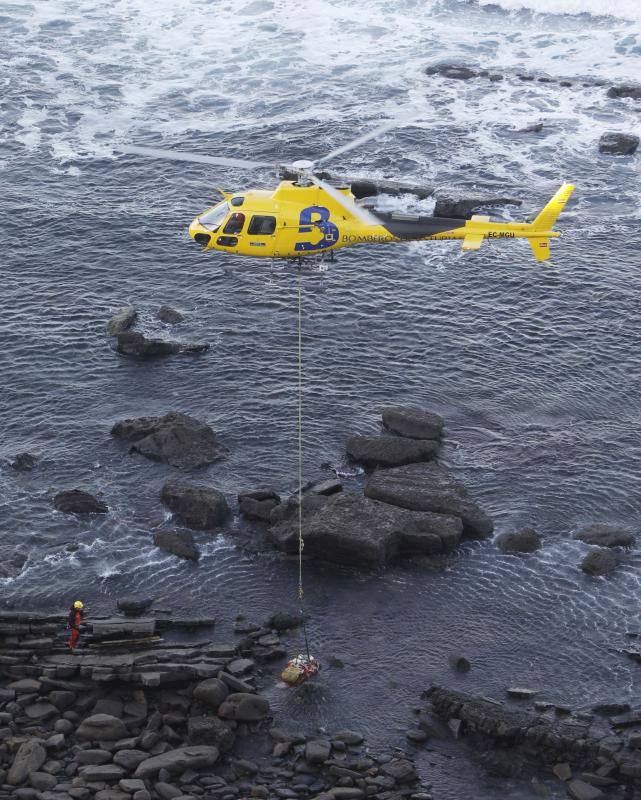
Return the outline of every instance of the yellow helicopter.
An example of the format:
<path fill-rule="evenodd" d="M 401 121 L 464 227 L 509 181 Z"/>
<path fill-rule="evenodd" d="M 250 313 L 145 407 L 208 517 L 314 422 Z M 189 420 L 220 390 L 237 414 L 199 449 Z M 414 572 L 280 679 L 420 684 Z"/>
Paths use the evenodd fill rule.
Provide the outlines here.
<path fill-rule="evenodd" d="M 571 196 L 575 186 L 565 182 L 532 222 L 492 222 L 488 216 L 474 215 L 470 220 L 396 213 L 375 213 L 357 203 L 349 187 L 334 187 L 316 175 L 315 170 L 337 156 L 381 135 L 399 123 L 393 119 L 315 161 L 299 160 L 287 165 L 230 158 L 195 155 L 171 150 L 133 146 L 119 147 L 119 152 L 212 165 L 256 169 L 285 169 L 296 174 L 296 180 L 282 180 L 274 191 L 254 189 L 236 193 L 221 192 L 224 199 L 195 218 L 189 228 L 189 235 L 206 250 L 215 250 L 244 256 L 268 258 L 297 258 L 328 253 L 357 244 L 386 243 L 409 241 L 462 240 L 462 250 L 478 250 L 484 240 L 527 239 L 537 261 L 549 259 L 549 239 L 561 236 L 551 228 Z"/>

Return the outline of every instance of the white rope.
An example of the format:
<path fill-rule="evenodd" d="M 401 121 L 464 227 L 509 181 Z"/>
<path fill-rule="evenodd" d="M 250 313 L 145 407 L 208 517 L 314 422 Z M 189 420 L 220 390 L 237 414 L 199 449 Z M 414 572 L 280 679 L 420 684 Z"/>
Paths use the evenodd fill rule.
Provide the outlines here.
<path fill-rule="evenodd" d="M 302 601 L 304 595 L 302 577 L 302 558 L 304 545 L 302 527 L 303 460 L 302 437 L 302 270 L 299 265 L 298 276 L 298 485 L 298 516 L 299 538 L 299 600 Z"/>

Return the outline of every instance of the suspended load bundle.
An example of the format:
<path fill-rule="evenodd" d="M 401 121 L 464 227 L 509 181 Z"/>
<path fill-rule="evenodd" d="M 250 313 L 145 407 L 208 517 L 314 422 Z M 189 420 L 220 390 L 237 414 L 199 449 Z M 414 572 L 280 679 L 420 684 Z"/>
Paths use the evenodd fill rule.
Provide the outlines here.
<path fill-rule="evenodd" d="M 282 680 L 290 686 L 295 686 L 300 685 L 316 675 L 320 669 L 320 663 L 311 655 L 307 656 L 299 654 L 288 662 L 281 675 Z"/>

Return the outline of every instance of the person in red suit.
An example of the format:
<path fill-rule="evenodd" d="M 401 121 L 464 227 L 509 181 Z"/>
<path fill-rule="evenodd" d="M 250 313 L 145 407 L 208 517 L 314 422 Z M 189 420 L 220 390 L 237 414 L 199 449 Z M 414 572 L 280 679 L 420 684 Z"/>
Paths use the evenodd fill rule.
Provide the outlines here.
<path fill-rule="evenodd" d="M 71 631 L 68 643 L 69 648 L 73 651 L 78 642 L 80 634 L 80 626 L 84 618 L 84 606 L 82 602 L 77 599 L 71 606 L 68 618 L 68 627 Z"/>

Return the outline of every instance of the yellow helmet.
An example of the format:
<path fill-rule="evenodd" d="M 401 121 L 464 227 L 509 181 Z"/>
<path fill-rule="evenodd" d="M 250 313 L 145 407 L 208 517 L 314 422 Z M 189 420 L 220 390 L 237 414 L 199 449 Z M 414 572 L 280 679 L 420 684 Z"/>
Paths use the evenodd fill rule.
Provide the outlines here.
<path fill-rule="evenodd" d="M 84 607 L 83 603 L 80 601 L 78 600 L 73 603 L 73 607 L 76 609 L 83 609 Z"/>

